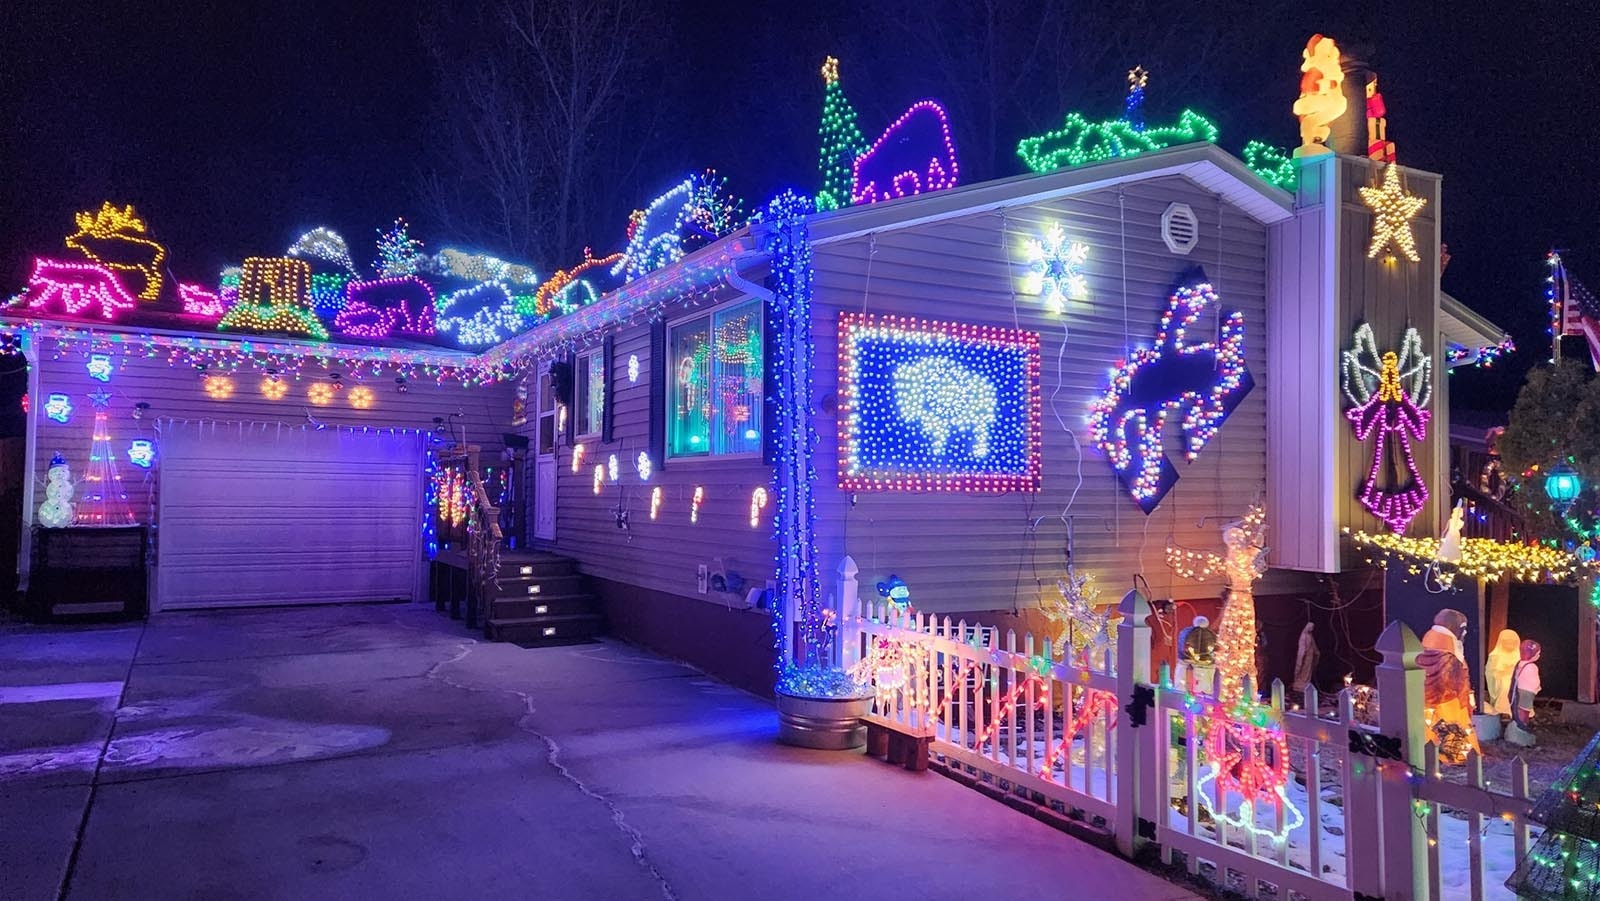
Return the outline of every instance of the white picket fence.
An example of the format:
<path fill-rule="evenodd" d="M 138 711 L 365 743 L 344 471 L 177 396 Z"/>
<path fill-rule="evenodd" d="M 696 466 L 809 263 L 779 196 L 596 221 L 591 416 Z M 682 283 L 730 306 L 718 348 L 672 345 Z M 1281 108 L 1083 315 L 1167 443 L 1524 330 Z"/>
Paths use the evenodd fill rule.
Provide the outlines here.
<path fill-rule="evenodd" d="M 1286 756 L 1285 801 L 1245 812 L 1236 801 L 1217 818 L 1198 799 L 1215 797 L 1220 756 L 1203 749 L 1209 729 L 1237 722 L 1214 700 L 1215 689 L 1188 690 L 1150 667 L 1149 607 L 1133 593 L 1123 599 L 1116 647 L 1086 666 L 1062 658 L 1046 641 L 879 604 L 859 605 L 854 563 L 846 559 L 836 588 L 842 626 L 836 661 L 847 667 L 874 660 L 874 647 L 893 647 L 898 657 L 874 679 L 880 692 L 874 713 L 907 731 L 932 735 L 930 754 L 946 765 L 1107 828 L 1125 856 L 1153 842 L 1164 860 L 1247 897 L 1281 899 L 1478 899 L 1512 897 L 1501 883 L 1530 846 L 1528 772 L 1519 759 L 1509 794 L 1487 787 L 1477 755 L 1469 757 L 1463 782 L 1442 776 L 1433 747 L 1423 739 L 1422 675 L 1414 663 L 1421 644 L 1405 625 L 1392 623 L 1379 639 L 1377 724 L 1358 723 L 1350 689 L 1341 692 L 1333 715 L 1319 715 L 1316 689 L 1307 689 L 1303 710 L 1284 707 L 1282 683 L 1276 683 L 1255 724 L 1281 725 L 1282 746 L 1251 747 L 1238 768 Z"/>

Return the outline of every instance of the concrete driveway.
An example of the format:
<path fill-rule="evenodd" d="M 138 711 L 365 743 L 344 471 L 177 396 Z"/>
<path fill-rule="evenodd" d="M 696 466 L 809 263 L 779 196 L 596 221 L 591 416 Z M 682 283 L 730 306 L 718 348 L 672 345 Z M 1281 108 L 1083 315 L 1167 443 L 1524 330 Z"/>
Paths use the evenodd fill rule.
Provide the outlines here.
<path fill-rule="evenodd" d="M 774 743 L 775 715 L 769 703 L 722 685 L 687 667 L 614 643 L 534 650 L 475 641 L 427 607 L 382 606 L 167 615 L 144 625 L 67 628 L 10 625 L 0 630 L 0 899 L 284 899 L 357 898 L 717 899 L 1114 897 L 1145 900 L 1192 897 L 1188 892 L 934 774 L 910 774 L 859 755 L 789 749 Z"/>

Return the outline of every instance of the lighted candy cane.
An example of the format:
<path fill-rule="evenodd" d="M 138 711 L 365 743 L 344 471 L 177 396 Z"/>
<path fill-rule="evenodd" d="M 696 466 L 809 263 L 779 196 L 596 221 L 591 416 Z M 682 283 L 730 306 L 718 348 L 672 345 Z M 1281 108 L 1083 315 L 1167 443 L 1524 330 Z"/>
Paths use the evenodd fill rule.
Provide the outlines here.
<path fill-rule="evenodd" d="M 768 504 L 768 493 L 765 487 L 757 486 L 752 493 L 750 504 L 750 525 L 753 529 L 759 526 L 761 510 Z"/>
<path fill-rule="evenodd" d="M 691 523 L 697 523 L 700 507 L 704 497 L 704 490 L 702 486 L 696 486 L 693 494 L 691 506 Z"/>

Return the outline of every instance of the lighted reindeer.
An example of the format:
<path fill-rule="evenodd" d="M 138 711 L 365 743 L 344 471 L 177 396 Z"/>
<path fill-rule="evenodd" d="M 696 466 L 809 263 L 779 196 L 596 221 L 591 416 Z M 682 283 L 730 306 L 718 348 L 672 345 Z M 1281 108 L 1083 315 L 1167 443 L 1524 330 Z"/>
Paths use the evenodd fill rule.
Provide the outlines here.
<path fill-rule="evenodd" d="M 137 214 L 131 204 L 119 209 L 109 202 L 104 202 L 98 212 L 78 212 L 74 217 L 78 231 L 65 239 L 67 247 L 78 251 L 90 260 L 113 270 L 137 274 L 142 277 L 142 285 L 138 293 L 140 300 L 153 301 L 158 297 L 162 283 L 161 265 L 166 256 L 166 248 L 146 236 L 148 226 Z"/>

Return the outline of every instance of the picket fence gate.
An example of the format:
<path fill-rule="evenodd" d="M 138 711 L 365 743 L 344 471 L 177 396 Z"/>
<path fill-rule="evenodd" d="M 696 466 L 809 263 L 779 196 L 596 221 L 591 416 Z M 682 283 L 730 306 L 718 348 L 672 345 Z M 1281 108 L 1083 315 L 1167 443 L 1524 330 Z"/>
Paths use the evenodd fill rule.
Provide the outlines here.
<path fill-rule="evenodd" d="M 1114 644 L 1076 661 L 1039 638 L 914 612 L 891 604 L 861 601 L 854 562 L 847 557 L 839 568 L 836 594 L 841 628 L 833 662 L 850 669 L 865 661 L 878 694 L 873 713 L 908 732 L 931 735 L 930 754 L 940 763 L 1109 831 L 1125 857 L 1154 843 L 1163 859 L 1245 897 L 1347 901 L 1510 897 L 1510 892 L 1486 874 L 1488 844 L 1505 841 L 1518 861 L 1531 843 L 1527 768 L 1519 758 L 1508 792 L 1488 786 L 1477 754 L 1469 754 L 1463 783 L 1441 774 L 1434 746 L 1424 739 L 1423 677 L 1414 660 L 1422 645 L 1403 623 L 1391 623 L 1377 642 L 1376 716 L 1358 716 L 1352 689 L 1341 690 L 1333 715 L 1320 714 L 1317 692 L 1308 687 L 1302 709 L 1286 708 L 1280 681 L 1247 723 L 1215 701 L 1215 686 L 1179 686 L 1165 668 L 1151 671 L 1149 604 L 1133 591 L 1122 600 Z M 1287 803 L 1214 813 L 1206 806 L 1223 774 L 1208 765 L 1211 758 L 1233 762 L 1227 772 L 1243 772 L 1256 764 L 1286 774 L 1280 785 Z M 1252 748 L 1242 759 L 1210 753 L 1205 744 L 1217 725 L 1260 737 L 1248 727 L 1281 723 L 1282 745 L 1236 742 L 1225 749 Z M 1445 889 L 1444 874 L 1467 864 L 1468 884 Z"/>

